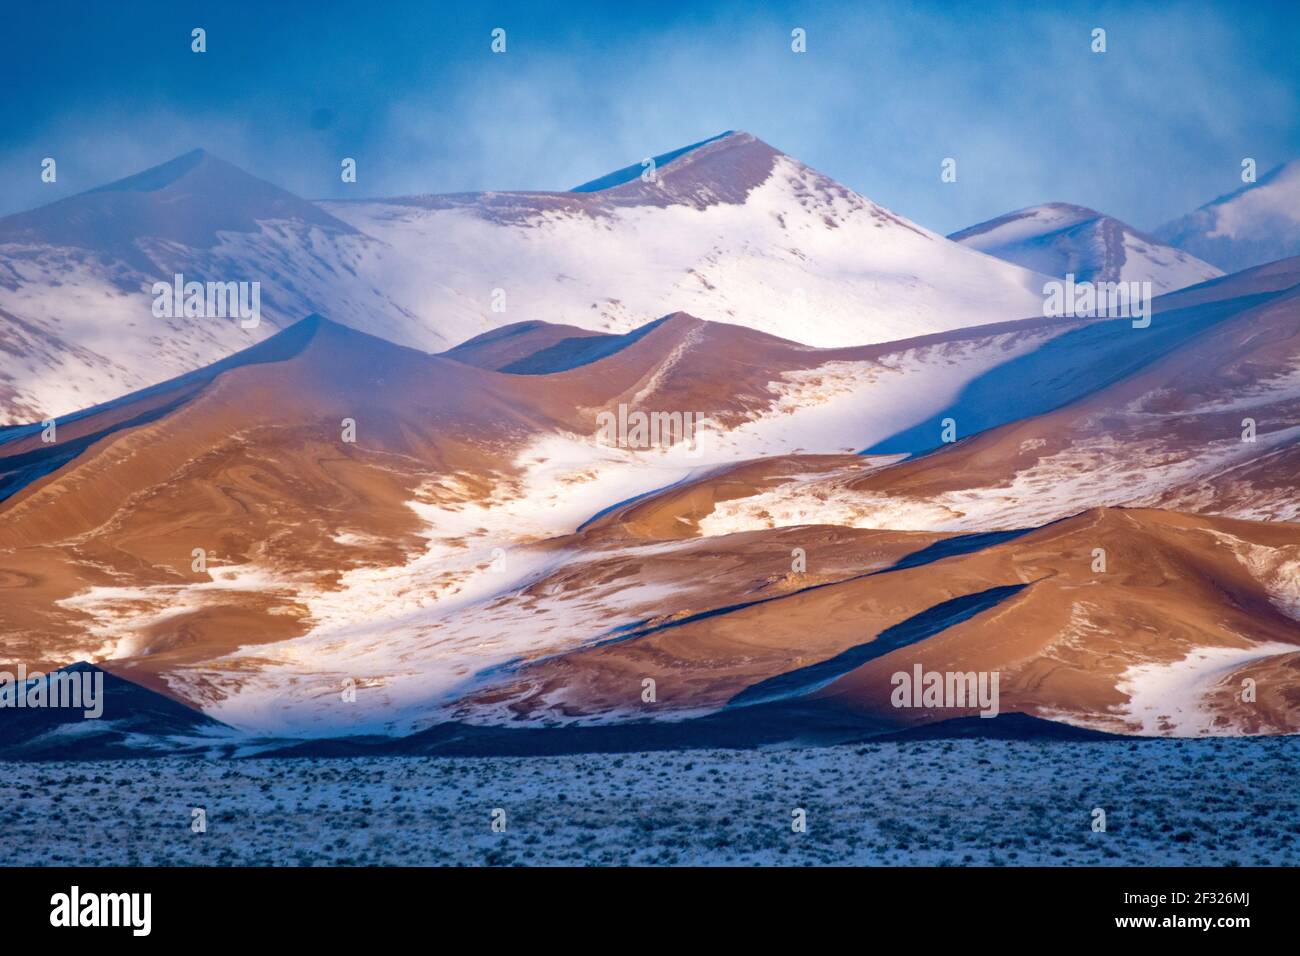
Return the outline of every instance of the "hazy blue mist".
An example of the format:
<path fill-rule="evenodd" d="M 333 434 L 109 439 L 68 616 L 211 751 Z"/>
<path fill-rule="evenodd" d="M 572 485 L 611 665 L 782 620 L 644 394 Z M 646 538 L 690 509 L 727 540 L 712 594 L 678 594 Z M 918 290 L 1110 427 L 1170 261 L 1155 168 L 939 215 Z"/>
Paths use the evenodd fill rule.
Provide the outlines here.
<path fill-rule="evenodd" d="M 109 181 L 200 146 L 303 196 L 332 197 L 491 189 L 565 189 L 642 158 L 734 128 L 745 129 L 900 213 L 944 233 L 1021 206 L 1052 200 L 1085 203 L 1147 229 L 1240 186 L 1240 159 L 1254 156 L 1261 171 L 1300 154 L 1300 3 L 1063 4 L 1048 10 L 1032 3 L 928 4 L 740 4 L 489 4 L 458 10 L 424 3 L 10 4 L 0 42 L 0 214 L 35 206 Z M 506 55 L 489 52 L 490 30 L 500 25 L 509 33 Z M 950 155 L 958 160 L 958 183 L 940 183 L 939 162 Z M 59 183 L 40 183 L 40 159 L 59 159 Z M 357 158 L 359 183 L 340 183 L 339 160 Z M 208 53 L 190 53 L 190 29 L 207 28 Z M 1090 32 L 1099 25 L 1107 30 L 1108 52 L 1090 52 Z M 790 52 L 790 29 L 807 29 L 808 53 Z"/>

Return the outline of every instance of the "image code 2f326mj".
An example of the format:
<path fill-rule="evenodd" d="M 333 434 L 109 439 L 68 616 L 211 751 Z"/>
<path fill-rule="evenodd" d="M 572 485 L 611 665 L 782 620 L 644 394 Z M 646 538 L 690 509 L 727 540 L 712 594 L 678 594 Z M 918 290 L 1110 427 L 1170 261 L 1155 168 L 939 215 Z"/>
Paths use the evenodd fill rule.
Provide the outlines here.
<path fill-rule="evenodd" d="M 158 894 L 198 878 L 218 896 L 274 867 L 331 869 L 324 899 L 387 867 L 745 868 L 839 870 L 896 895 L 900 922 L 932 883 L 968 900 L 1076 870 L 1098 928 L 1236 932 L 1268 920 L 1268 894 L 1248 896 L 1262 869 L 1300 865 L 1300 77 L 1295 3 L 526 4 L 56 3 L 5 7 L 0 99 L 0 761 L 5 880 L 54 882 L 20 918 L 44 929 L 158 936 L 184 902 Z M 1068 894 L 1021 909 L 1072 909 Z"/>

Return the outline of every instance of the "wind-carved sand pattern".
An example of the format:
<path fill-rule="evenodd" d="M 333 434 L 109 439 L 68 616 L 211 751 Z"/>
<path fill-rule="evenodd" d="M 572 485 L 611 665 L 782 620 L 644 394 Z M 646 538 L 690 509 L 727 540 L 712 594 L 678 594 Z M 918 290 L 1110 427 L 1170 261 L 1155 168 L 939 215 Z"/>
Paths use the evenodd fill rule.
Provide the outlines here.
<path fill-rule="evenodd" d="M 86 627 L 87 636 L 101 640 L 101 644 L 83 656 L 98 660 L 111 660 L 130 657 L 144 650 L 141 631 L 167 624 L 168 620 L 202 608 L 216 592 L 236 593 L 249 598 L 269 594 L 279 597 L 294 597 L 302 583 L 281 577 L 267 569 L 248 565 L 230 566 L 213 565 L 206 570 L 212 580 L 206 583 L 136 587 L 99 586 L 60 601 L 58 605 L 90 615 L 93 622 Z M 266 613 L 292 613 L 284 607 L 271 605 Z"/>

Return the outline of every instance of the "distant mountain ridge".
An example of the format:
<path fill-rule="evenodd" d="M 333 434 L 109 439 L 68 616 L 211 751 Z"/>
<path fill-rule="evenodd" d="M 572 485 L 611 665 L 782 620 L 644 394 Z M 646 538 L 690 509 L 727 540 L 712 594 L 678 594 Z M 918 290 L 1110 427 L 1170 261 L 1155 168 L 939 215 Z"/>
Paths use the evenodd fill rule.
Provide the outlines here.
<path fill-rule="evenodd" d="M 173 242 L 204 249 L 218 244 L 220 232 L 258 232 L 258 222 L 280 220 L 302 222 L 340 233 L 355 232 L 350 226 L 322 211 L 314 204 L 247 173 L 199 148 L 160 165 L 34 210 L 0 218 L 0 246 L 10 243 L 40 243 L 55 246 L 68 246 L 119 255 L 130 261 L 139 261 L 144 253 L 135 243 L 142 238 L 152 242 Z"/>
<path fill-rule="evenodd" d="M 1300 255 L 1300 160 L 1293 160 L 1275 167 L 1255 181 L 1216 199 L 1188 214 L 1163 225 L 1154 233 L 1163 241 L 1187 251 L 1230 272 Z"/>
<path fill-rule="evenodd" d="M 575 192 L 498 192 L 310 203 L 199 150 L 114 183 L 0 221 L 0 352 L 12 358 L 0 367 L 0 425 L 32 422 L 86 408 L 221 359 L 315 312 L 402 345 L 437 353 L 500 326 L 539 320 L 617 336 L 679 309 L 715 321 L 741 324 L 815 346 L 855 345 L 1040 314 L 1042 276 L 967 250 L 898 216 L 739 130 L 660 155 L 652 182 L 641 179 L 639 163 L 589 182 Z M 159 318 L 152 314 L 150 288 L 179 274 L 198 282 L 258 282 L 262 320 L 255 329 L 214 318 Z"/>
<path fill-rule="evenodd" d="M 965 246 L 1058 278 L 1072 273 L 1079 282 L 1151 281 L 1155 295 L 1192 285 L 1223 274 L 1221 270 L 1177 248 L 1172 248 L 1114 218 L 1085 207 L 1056 202 L 1019 210 L 950 234 L 949 238 Z"/>

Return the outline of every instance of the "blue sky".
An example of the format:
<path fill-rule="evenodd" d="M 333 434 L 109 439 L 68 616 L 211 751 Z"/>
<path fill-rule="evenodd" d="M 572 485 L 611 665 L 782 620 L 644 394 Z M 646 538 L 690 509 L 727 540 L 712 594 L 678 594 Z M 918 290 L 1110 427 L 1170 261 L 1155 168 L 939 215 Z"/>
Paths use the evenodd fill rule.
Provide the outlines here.
<path fill-rule="evenodd" d="M 1254 157 L 1261 171 L 1300 154 L 1300 3 L 1084 4 L 987 3 L 647 4 L 495 4 L 280 2 L 9 3 L 0 43 L 0 214 L 27 208 L 109 181 L 199 146 L 309 198 L 487 189 L 568 188 L 640 159 L 734 128 L 745 129 L 901 214 L 944 233 L 1025 205 L 1054 200 L 1088 204 L 1147 229 L 1238 187 L 1241 158 Z M 337 174 L 343 155 L 358 159 L 358 183 L 345 187 Z M 40 159 L 59 159 L 59 183 L 40 183 Z M 507 29 L 507 54 L 494 56 L 488 48 L 493 27 Z M 190 29 L 207 29 L 208 53 L 190 53 Z M 939 162 L 957 158 L 958 183 L 940 183 Z M 807 54 L 790 52 L 790 29 L 807 29 Z M 1107 29 L 1107 53 L 1089 51 L 1092 28 Z"/>

